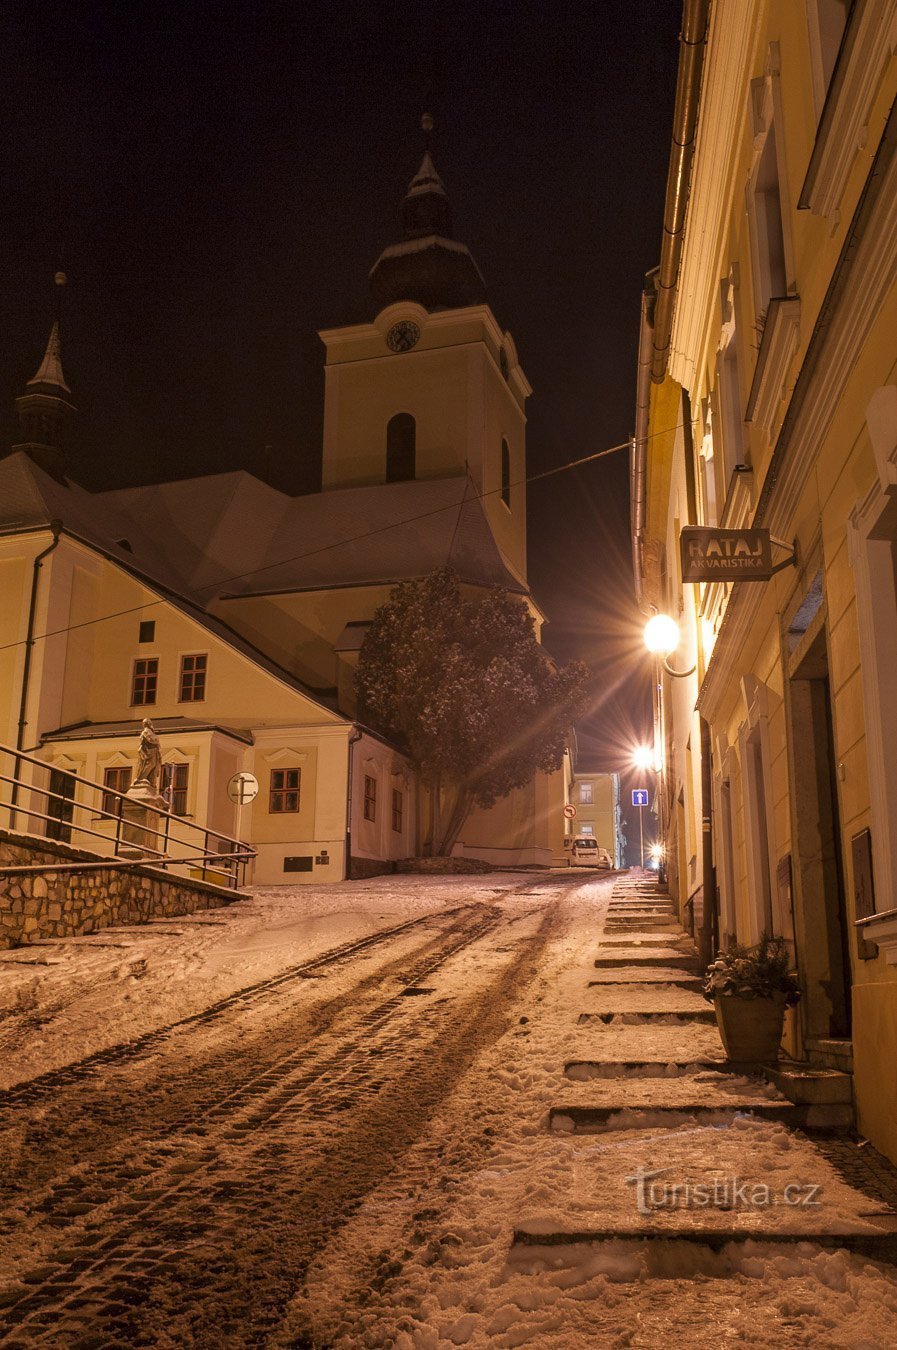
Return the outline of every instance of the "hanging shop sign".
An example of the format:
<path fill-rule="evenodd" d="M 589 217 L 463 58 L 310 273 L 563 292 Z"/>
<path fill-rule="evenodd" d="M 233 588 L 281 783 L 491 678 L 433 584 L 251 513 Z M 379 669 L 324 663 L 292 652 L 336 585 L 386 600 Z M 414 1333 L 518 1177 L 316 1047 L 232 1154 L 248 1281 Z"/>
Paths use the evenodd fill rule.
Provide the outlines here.
<path fill-rule="evenodd" d="M 680 535 L 682 579 L 685 583 L 715 581 L 762 581 L 770 579 L 779 566 L 773 566 L 770 532 L 762 528 L 727 529 L 688 526 L 682 529 Z"/>

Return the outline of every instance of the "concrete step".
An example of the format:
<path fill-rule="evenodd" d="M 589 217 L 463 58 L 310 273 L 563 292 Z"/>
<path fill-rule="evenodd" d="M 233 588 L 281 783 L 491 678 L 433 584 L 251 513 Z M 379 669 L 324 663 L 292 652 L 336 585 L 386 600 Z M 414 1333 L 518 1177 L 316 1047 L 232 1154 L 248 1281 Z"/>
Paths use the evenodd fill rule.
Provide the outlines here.
<path fill-rule="evenodd" d="M 764 1249 L 770 1254 L 780 1250 L 785 1254 L 797 1244 L 809 1244 L 827 1252 L 844 1249 L 859 1256 L 892 1265 L 897 1264 L 897 1227 L 884 1218 L 875 1220 L 876 1232 L 826 1232 L 813 1227 L 810 1221 L 804 1229 L 796 1232 L 711 1226 L 697 1219 L 679 1228 L 645 1225 L 637 1231 L 602 1227 L 532 1231 L 520 1226 L 513 1234 L 509 1265 L 524 1268 L 544 1251 L 546 1265 L 559 1266 L 566 1248 L 574 1249 L 586 1245 L 594 1249 L 608 1248 L 610 1280 L 627 1283 L 652 1278 L 692 1278 L 697 1274 L 709 1278 L 727 1278 L 740 1273 L 740 1249 L 746 1244 Z M 568 1253 L 571 1263 L 582 1259 L 573 1249 Z M 537 1261 L 536 1270 L 544 1268 L 543 1262 Z M 797 1266 L 795 1275 L 805 1273 Z"/>
<path fill-rule="evenodd" d="M 595 1024 L 629 1026 L 643 1026 L 648 1025 L 661 1026 L 716 1025 L 716 1016 L 712 1007 L 705 1010 L 676 1009 L 664 1010 L 625 1010 L 581 1013 L 576 1021 L 582 1026 Z"/>
<path fill-rule="evenodd" d="M 808 1059 L 814 1066 L 831 1068 L 841 1072 L 853 1074 L 853 1053 L 852 1040 L 844 1038 L 816 1038 L 807 1040 Z"/>
<path fill-rule="evenodd" d="M 853 1082 L 850 1074 L 789 1060 L 780 1060 L 775 1063 L 761 1065 L 764 1075 L 781 1093 L 794 1103 L 821 1105 L 853 1104 Z"/>
<path fill-rule="evenodd" d="M 607 1081 L 622 1078 L 659 1078 L 663 1079 L 689 1077 L 699 1073 L 738 1071 L 738 1066 L 733 1066 L 725 1059 L 716 1060 L 705 1058 L 691 1060 L 681 1059 L 668 1062 L 631 1059 L 615 1061 L 573 1060 L 567 1062 L 564 1067 L 564 1075 L 574 1081 L 583 1082 L 596 1080 Z"/>
<path fill-rule="evenodd" d="M 698 958 L 687 955 L 644 955 L 640 953 L 630 956 L 597 957 L 594 962 L 595 968 L 611 970 L 638 966 L 646 969 L 659 968 L 673 968 L 691 972 L 697 975 L 701 975 L 701 964 Z"/>
<path fill-rule="evenodd" d="M 672 1106 L 634 1107 L 623 1104 L 595 1106 L 571 1105 L 552 1107 L 549 1112 L 549 1128 L 556 1133 L 592 1134 L 626 1130 L 638 1130 L 675 1127 L 688 1124 L 721 1125 L 729 1124 L 738 1115 L 751 1115 L 762 1119 L 776 1121 L 809 1133 L 815 1132 L 836 1134 L 849 1132 L 853 1123 L 852 1107 L 841 1105 L 824 1106 L 752 1101 L 741 1106 L 736 1102 L 727 1106 L 705 1104 L 701 1099 Z"/>
<path fill-rule="evenodd" d="M 661 988 L 675 988 L 699 993 L 703 985 L 703 980 L 696 976 L 648 978 L 639 981 L 637 974 L 624 979 L 617 979 L 611 978 L 600 980 L 592 980 L 588 982 L 587 988 L 605 988 L 619 986 L 631 986 L 636 983 L 650 989 Z"/>

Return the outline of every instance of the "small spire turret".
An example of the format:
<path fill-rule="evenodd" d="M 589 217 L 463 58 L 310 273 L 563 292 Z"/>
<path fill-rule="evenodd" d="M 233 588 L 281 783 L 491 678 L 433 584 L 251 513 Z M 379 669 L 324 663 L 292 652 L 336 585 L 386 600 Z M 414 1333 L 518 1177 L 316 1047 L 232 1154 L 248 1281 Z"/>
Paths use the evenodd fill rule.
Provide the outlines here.
<path fill-rule="evenodd" d="M 27 383 L 25 392 L 15 400 L 23 439 L 12 447 L 13 451 L 24 451 L 54 477 L 62 478 L 64 471 L 64 453 L 69 427 L 76 410 L 70 399 L 71 392 L 64 378 L 61 360 L 60 327 L 61 292 L 68 279 L 63 272 L 57 270 L 54 279 L 57 290 L 56 313 L 43 358 L 35 374 Z"/>

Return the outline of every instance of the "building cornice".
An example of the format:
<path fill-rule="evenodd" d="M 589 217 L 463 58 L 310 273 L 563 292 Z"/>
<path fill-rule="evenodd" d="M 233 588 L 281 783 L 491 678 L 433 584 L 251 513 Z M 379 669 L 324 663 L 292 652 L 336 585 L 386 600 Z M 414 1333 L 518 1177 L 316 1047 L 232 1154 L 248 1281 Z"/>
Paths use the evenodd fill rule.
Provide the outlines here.
<path fill-rule="evenodd" d="M 717 298 L 719 278 L 728 271 L 729 260 L 723 256 L 727 234 L 727 224 L 737 184 L 734 162 L 742 142 L 749 101 L 745 95 L 762 30 L 759 0 L 716 0 L 712 8 L 708 53 L 705 61 L 699 126 L 676 308 L 673 325 L 669 368 L 671 375 L 695 397 L 698 380 L 706 360 L 706 348 L 716 327 L 711 323 L 711 309 Z"/>

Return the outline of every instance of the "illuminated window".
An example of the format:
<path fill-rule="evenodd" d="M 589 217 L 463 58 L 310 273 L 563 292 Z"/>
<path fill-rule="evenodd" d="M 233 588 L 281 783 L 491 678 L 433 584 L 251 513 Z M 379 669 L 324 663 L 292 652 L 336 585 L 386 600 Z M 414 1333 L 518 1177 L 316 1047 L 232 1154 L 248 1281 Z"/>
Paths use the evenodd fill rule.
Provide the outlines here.
<path fill-rule="evenodd" d="M 579 791 L 581 804 L 593 804 L 593 785 L 589 782 L 581 783 Z"/>
<path fill-rule="evenodd" d="M 186 655 L 181 658 L 179 693 L 179 702 L 194 702 L 203 701 L 205 696 L 206 673 L 207 667 L 207 655 Z"/>
<path fill-rule="evenodd" d="M 510 448 L 507 440 L 503 438 L 501 448 L 501 500 L 510 510 L 511 502 L 511 463 Z"/>
<path fill-rule="evenodd" d="M 103 794 L 102 801 L 102 811 L 111 815 L 118 815 L 121 804 L 121 799 L 113 794 L 114 792 L 125 793 L 130 785 L 132 776 L 132 770 L 130 766 L 112 767 L 104 769 L 104 786 L 112 791 Z"/>
<path fill-rule="evenodd" d="M 132 706 L 141 706 L 155 704 L 158 678 L 158 658 L 141 658 L 134 661 L 131 702 Z"/>
<path fill-rule="evenodd" d="M 364 819 L 372 822 L 376 820 L 377 784 L 375 779 L 371 776 L 365 775 L 364 780 Z"/>
<path fill-rule="evenodd" d="M 187 811 L 187 798 L 189 766 L 185 764 L 175 764 L 167 763 L 162 766 L 162 792 L 167 798 L 170 812 L 179 815 L 185 815 Z"/>
<path fill-rule="evenodd" d="M 299 768 L 290 769 L 275 769 L 271 771 L 269 813 L 289 813 L 298 812 L 300 808 L 300 776 L 301 772 Z"/>
<path fill-rule="evenodd" d="M 413 480 L 415 476 L 416 464 L 416 425 L 414 417 L 407 413 L 400 413 L 391 418 L 387 426 L 387 452 L 386 483 Z"/>
<path fill-rule="evenodd" d="M 403 794 L 401 790 L 393 789 L 392 794 L 392 830 L 401 834 L 403 827 Z"/>

